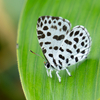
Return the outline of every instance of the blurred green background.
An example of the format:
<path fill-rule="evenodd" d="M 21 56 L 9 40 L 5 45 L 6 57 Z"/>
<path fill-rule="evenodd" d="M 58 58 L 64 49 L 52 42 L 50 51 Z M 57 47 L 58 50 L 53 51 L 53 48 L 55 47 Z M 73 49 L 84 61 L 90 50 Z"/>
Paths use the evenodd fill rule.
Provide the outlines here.
<path fill-rule="evenodd" d="M 20 81 L 19 76 L 17 65 L 16 54 L 16 45 L 17 31 L 19 18 L 21 14 L 22 9 L 24 5 L 25 0 L 0 0 L 0 100 L 25 100 L 24 93 L 23 93 Z"/>

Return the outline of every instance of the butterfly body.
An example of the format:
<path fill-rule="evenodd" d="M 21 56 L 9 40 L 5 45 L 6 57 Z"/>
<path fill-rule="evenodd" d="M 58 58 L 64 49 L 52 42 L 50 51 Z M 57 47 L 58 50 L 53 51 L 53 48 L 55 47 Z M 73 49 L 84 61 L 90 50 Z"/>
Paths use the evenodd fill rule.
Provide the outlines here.
<path fill-rule="evenodd" d="M 70 30 L 71 26 L 70 22 L 67 20 L 60 17 L 44 16 L 40 16 L 37 23 L 37 34 L 39 43 L 43 53 L 47 61 L 45 64 L 45 68 L 46 66 L 48 76 L 52 77 L 51 73 L 54 69 L 56 72 L 57 76 L 59 80 L 60 83 L 61 79 L 58 73 L 59 73 L 60 70 L 66 70 L 69 76 L 71 76 L 71 75 L 67 68 L 70 66 L 75 64 L 85 59 L 89 53 L 90 51 L 91 43 L 91 39 L 89 34 L 86 28 L 80 25 L 75 26 L 72 30 Z M 50 72 L 48 72 L 48 69 L 50 69 Z"/>

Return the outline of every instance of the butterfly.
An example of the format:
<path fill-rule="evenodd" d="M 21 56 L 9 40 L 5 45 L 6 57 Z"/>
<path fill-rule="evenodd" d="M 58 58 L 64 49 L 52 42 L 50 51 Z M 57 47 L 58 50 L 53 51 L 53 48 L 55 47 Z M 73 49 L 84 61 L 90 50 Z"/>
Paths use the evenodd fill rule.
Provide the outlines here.
<path fill-rule="evenodd" d="M 87 30 L 84 26 L 80 25 L 75 26 L 72 30 L 71 27 L 71 23 L 66 19 L 61 18 L 63 17 L 44 16 L 42 16 L 38 18 L 37 25 L 37 35 L 39 43 L 45 58 L 46 59 L 45 66 L 47 73 L 47 75 L 51 77 L 52 79 L 52 74 L 51 74 L 54 69 L 58 78 L 59 82 L 61 82 L 61 78 L 59 74 L 60 71 L 65 69 L 69 76 L 71 76 L 70 71 L 69 73 L 68 67 L 86 59 L 90 51 L 91 45 L 91 38 Z"/>

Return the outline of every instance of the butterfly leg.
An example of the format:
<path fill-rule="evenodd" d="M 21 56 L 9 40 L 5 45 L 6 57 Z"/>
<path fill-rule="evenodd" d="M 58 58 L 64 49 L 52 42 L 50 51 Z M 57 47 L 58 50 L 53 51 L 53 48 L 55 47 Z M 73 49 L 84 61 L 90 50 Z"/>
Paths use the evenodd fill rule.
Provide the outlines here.
<path fill-rule="evenodd" d="M 56 71 L 56 74 L 58 78 L 59 82 L 61 82 L 61 77 L 59 75 L 59 71 Z"/>
<path fill-rule="evenodd" d="M 52 75 L 51 72 L 54 70 L 50 69 L 50 72 L 49 74 L 52 79 Z"/>
<path fill-rule="evenodd" d="M 49 76 L 49 72 L 47 68 L 46 71 L 48 76 Z"/>
<path fill-rule="evenodd" d="M 69 76 L 72 76 L 68 69 L 66 67 L 66 70 Z"/>

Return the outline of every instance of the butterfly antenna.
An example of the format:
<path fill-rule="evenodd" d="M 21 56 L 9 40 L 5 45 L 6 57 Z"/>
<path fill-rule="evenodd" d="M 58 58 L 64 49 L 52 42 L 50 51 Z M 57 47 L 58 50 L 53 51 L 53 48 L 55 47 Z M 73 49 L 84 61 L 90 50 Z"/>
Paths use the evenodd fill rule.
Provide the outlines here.
<path fill-rule="evenodd" d="M 36 55 L 40 57 L 46 61 L 43 57 L 36 53 L 31 50 L 29 51 Z"/>

